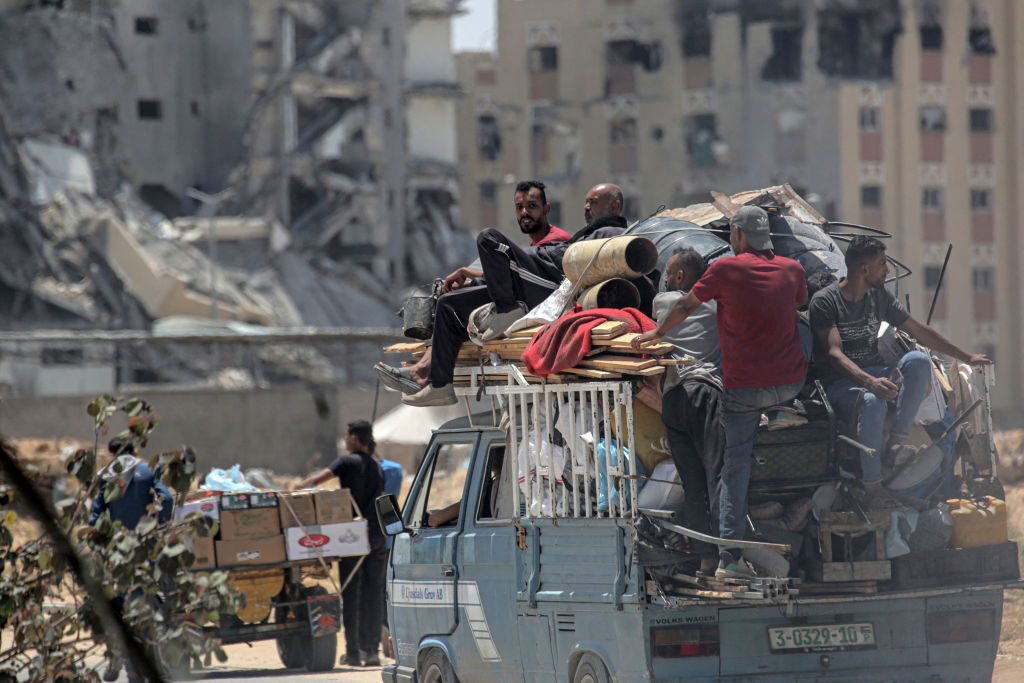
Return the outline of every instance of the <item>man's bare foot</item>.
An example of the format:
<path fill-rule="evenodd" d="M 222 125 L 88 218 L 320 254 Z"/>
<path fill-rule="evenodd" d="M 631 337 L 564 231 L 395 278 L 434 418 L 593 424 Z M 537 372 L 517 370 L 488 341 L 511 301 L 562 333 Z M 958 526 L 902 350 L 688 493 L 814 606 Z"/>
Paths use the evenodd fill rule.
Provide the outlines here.
<path fill-rule="evenodd" d="M 424 355 L 414 365 L 409 368 L 409 372 L 411 379 L 424 388 L 429 382 L 432 353 L 432 347 L 427 347 Z"/>

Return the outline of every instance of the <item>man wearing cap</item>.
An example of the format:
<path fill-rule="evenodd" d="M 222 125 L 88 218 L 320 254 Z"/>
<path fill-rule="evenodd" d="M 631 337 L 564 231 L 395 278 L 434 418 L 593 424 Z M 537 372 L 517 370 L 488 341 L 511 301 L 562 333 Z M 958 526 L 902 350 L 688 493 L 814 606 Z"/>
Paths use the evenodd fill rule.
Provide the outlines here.
<path fill-rule="evenodd" d="M 735 256 L 715 260 L 687 295 L 676 301 L 655 330 L 635 337 L 632 346 L 639 351 L 646 342 L 660 340 L 670 330 L 682 322 L 702 303 L 714 299 L 716 303 L 724 393 L 721 417 L 725 433 L 725 448 L 720 491 L 720 535 L 722 539 L 743 540 L 746 528 L 747 495 L 753 442 L 763 409 L 785 403 L 797 395 L 804 383 L 807 367 L 796 324 L 796 310 L 806 299 L 805 271 L 797 262 L 774 253 L 767 212 L 757 206 L 743 206 L 730 218 L 730 240 Z M 721 549 L 717 577 L 750 575 L 751 571 L 743 560 L 740 549 L 726 545 Z"/>

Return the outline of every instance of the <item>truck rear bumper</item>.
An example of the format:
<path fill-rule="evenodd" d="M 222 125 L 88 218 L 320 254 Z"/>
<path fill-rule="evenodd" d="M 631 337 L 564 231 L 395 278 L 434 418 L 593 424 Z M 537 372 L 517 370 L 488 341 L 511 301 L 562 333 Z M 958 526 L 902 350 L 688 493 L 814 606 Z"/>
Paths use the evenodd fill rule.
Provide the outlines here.
<path fill-rule="evenodd" d="M 383 667 L 381 673 L 383 683 L 415 683 L 416 679 L 416 670 L 395 664 Z"/>

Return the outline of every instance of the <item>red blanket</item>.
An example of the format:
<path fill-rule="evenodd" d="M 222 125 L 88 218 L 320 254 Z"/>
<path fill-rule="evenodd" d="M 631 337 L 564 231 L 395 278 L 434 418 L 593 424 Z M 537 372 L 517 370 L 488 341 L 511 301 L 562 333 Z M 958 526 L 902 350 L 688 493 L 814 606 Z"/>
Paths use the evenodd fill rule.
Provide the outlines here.
<path fill-rule="evenodd" d="M 656 323 L 635 308 L 615 309 L 596 309 L 580 310 L 578 304 L 575 309 L 549 324 L 533 336 L 521 359 L 532 374 L 541 377 L 575 366 L 592 349 L 591 332 L 594 327 L 606 321 L 621 321 L 629 324 L 628 332 L 640 333 L 655 329 Z"/>

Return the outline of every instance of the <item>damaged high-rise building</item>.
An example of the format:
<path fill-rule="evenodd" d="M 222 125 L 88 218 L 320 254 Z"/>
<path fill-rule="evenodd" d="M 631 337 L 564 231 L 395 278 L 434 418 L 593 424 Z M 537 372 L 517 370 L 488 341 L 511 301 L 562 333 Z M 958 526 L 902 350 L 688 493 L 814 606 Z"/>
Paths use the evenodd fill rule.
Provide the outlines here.
<path fill-rule="evenodd" d="M 731 192 L 788 181 L 828 217 L 890 231 L 889 251 L 914 271 L 898 283 L 901 299 L 907 294 L 915 317 L 927 318 L 948 243 L 954 248 L 932 316 L 933 325 L 963 345 L 995 357 L 1000 371 L 994 398 L 1003 410 L 1017 410 L 1024 396 L 1024 287 L 1018 264 L 1024 261 L 1024 244 L 1017 228 L 1024 180 L 1016 170 L 1024 165 L 1024 119 L 1017 98 L 1024 88 L 1016 37 L 1024 30 L 1024 6 L 1014 0 L 569 0 L 497 2 L 497 53 L 470 52 L 457 55 L 459 81 L 466 93 L 458 112 L 461 214 L 468 227 L 498 225 L 513 233 L 512 181 L 533 176 L 547 182 L 554 223 L 572 231 L 582 225 L 584 192 L 596 182 L 612 181 L 624 188 L 628 218 L 639 219 L 663 205 L 678 206 L 706 198 L 709 189 Z"/>
<path fill-rule="evenodd" d="M 46 3 L 0 0 L 0 244 L 0 319 L 6 329 L 61 328 L 152 328 L 160 319 L 177 316 L 281 325 L 397 327 L 395 310 L 405 287 L 424 284 L 474 257 L 473 238 L 458 225 L 455 102 L 459 92 L 450 45 L 451 18 L 460 10 L 458 0 L 131 0 Z M 154 375 L 145 358 L 121 379 Z M 190 379 L 211 371 L 205 367 L 175 377 Z M 350 351 L 347 367 L 359 365 Z"/>

